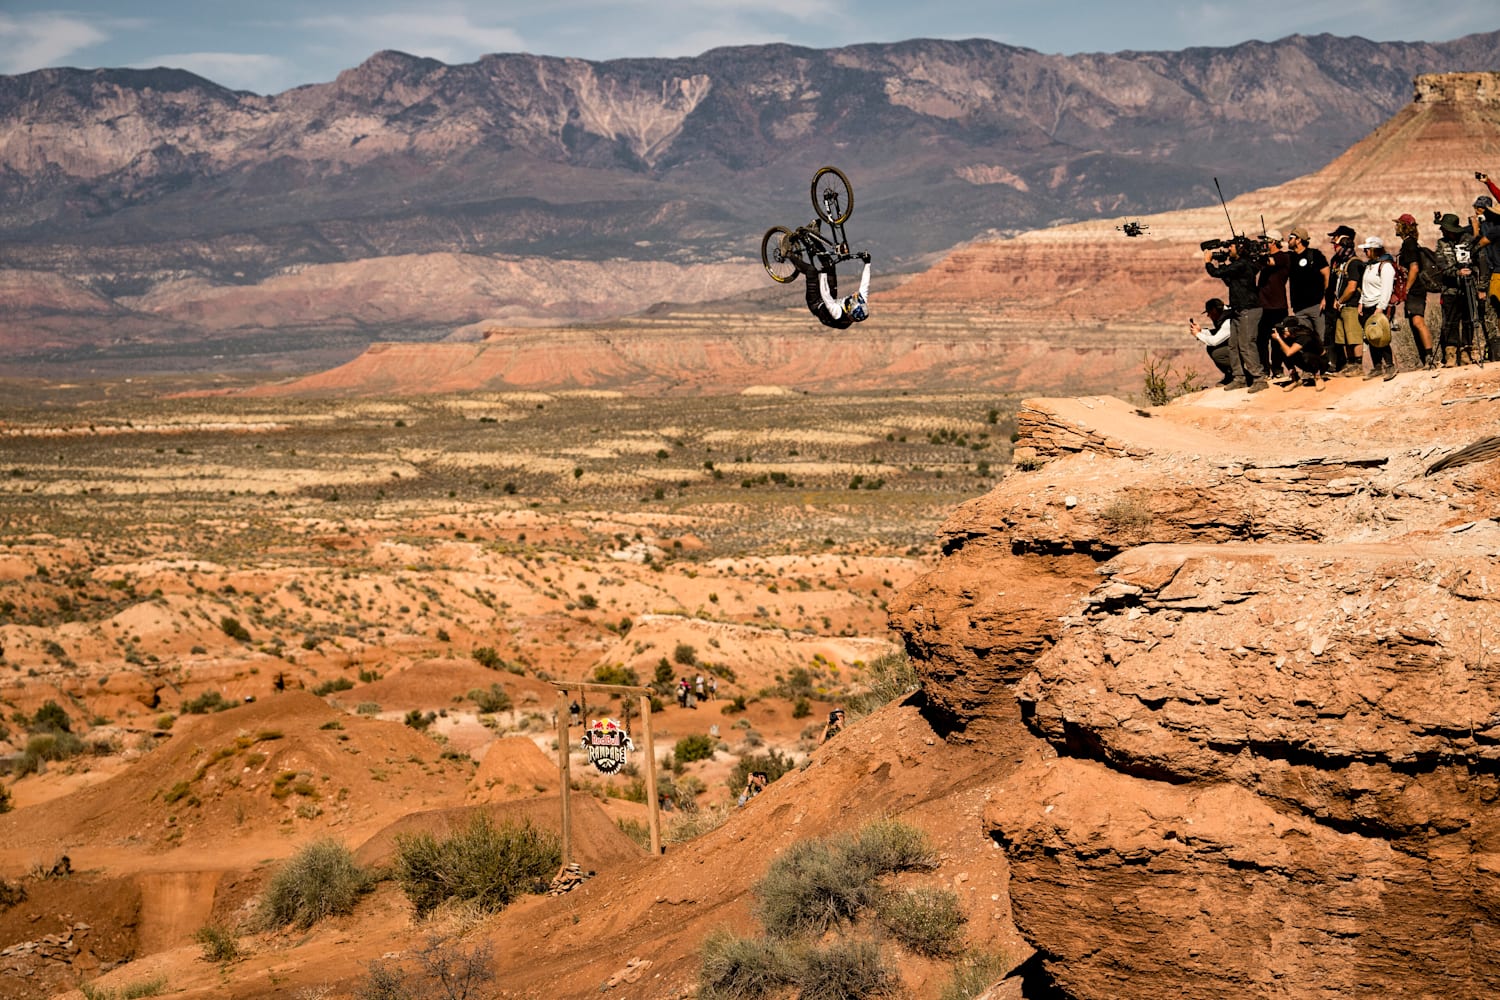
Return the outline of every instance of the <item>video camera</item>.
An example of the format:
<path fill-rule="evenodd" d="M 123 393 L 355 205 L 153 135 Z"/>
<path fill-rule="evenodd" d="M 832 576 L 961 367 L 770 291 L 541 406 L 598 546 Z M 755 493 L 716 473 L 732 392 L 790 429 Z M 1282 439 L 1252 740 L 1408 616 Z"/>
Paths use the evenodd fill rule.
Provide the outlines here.
<path fill-rule="evenodd" d="M 1230 239 L 1211 239 L 1200 242 L 1200 250 L 1211 251 L 1211 259 L 1216 262 L 1221 262 L 1230 258 L 1231 248 L 1235 249 L 1240 259 L 1254 262 L 1271 253 L 1269 241 L 1264 237 L 1253 237 L 1246 235 L 1237 235 Z"/>

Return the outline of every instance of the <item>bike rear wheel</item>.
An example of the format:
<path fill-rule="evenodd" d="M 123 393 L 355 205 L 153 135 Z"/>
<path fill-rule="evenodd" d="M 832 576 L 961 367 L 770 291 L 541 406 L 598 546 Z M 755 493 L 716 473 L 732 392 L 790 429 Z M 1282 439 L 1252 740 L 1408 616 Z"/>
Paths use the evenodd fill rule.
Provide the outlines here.
<path fill-rule="evenodd" d="M 853 207 L 852 187 L 846 176 L 837 167 L 825 166 L 817 171 L 811 184 L 811 197 L 815 211 L 821 220 L 834 225 L 841 225 L 851 216 Z"/>
<path fill-rule="evenodd" d="M 764 234 L 761 244 L 761 257 L 763 265 L 771 278 L 779 283 L 788 283 L 794 280 L 799 272 L 791 258 L 800 253 L 800 247 L 794 246 L 790 254 L 782 252 L 782 238 L 790 238 L 793 232 L 784 226 L 774 226 Z"/>

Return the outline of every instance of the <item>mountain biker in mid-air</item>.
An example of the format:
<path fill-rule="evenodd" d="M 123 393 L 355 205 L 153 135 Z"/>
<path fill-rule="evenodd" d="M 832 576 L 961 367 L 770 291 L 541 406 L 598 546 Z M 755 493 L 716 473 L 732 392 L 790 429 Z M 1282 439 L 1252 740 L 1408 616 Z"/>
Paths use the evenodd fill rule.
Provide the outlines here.
<path fill-rule="evenodd" d="M 807 308 L 823 325 L 837 329 L 845 329 L 867 318 L 871 255 L 864 251 L 851 252 L 843 226 L 853 211 L 852 188 L 843 172 L 832 166 L 824 166 L 814 174 L 810 194 L 817 218 L 808 225 L 790 229 L 784 226 L 772 226 L 761 239 L 761 261 L 771 278 L 780 283 L 790 283 L 799 273 L 805 279 Z M 857 259 L 864 264 L 858 291 L 855 295 L 839 297 L 836 267 L 841 262 Z M 823 230 L 825 224 L 831 228 L 826 236 Z"/>
<path fill-rule="evenodd" d="M 838 279 L 835 264 L 830 261 L 825 268 L 804 263 L 798 255 L 788 252 L 788 259 L 805 278 L 807 306 L 814 316 L 824 325 L 837 329 L 845 329 L 868 317 L 868 294 L 870 279 L 870 254 L 862 251 L 853 255 L 864 263 L 858 293 L 842 298 L 838 297 Z"/>

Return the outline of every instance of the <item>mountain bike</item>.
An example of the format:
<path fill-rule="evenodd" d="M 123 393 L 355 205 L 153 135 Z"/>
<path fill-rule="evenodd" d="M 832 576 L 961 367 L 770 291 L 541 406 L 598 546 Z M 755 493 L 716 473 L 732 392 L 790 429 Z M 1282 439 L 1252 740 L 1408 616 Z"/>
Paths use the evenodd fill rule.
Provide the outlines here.
<path fill-rule="evenodd" d="M 793 229 L 783 226 L 774 226 L 767 230 L 761 241 L 761 257 L 763 265 L 771 278 L 779 283 L 789 283 L 803 273 L 830 269 L 838 263 L 860 256 L 850 251 L 844 225 L 852 213 L 854 203 L 851 184 L 837 167 L 824 166 L 815 173 L 811 186 L 811 198 L 817 218 L 807 224 Z M 824 236 L 823 228 L 826 223 L 830 231 Z"/>

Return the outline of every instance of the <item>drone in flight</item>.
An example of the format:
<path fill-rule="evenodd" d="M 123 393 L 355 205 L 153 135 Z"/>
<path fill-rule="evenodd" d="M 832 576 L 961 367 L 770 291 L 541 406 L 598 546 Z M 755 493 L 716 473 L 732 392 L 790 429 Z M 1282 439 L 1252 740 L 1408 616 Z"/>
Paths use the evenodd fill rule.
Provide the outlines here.
<path fill-rule="evenodd" d="M 1142 236 L 1149 230 L 1150 227 L 1138 221 L 1132 221 L 1116 227 L 1117 231 L 1122 231 L 1126 236 L 1132 238 Z"/>

